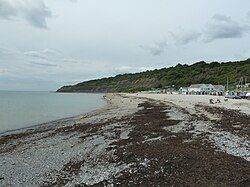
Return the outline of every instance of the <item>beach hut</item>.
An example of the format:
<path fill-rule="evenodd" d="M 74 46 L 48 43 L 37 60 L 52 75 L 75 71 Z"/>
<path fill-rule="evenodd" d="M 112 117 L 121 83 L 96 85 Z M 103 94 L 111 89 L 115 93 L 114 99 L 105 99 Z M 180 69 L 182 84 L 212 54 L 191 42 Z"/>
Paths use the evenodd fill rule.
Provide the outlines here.
<path fill-rule="evenodd" d="M 188 87 L 180 87 L 179 91 L 177 92 L 180 94 L 188 94 L 189 90 L 188 91 Z"/>
<path fill-rule="evenodd" d="M 223 94 L 225 91 L 225 86 L 221 85 L 213 85 L 214 87 L 213 93 L 215 93 L 217 95 L 223 95 Z"/>

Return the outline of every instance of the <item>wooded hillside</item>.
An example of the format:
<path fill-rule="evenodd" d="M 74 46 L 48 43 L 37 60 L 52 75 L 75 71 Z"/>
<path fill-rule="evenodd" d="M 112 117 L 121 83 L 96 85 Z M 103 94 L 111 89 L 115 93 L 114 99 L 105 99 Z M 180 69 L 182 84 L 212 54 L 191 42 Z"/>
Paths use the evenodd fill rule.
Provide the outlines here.
<path fill-rule="evenodd" d="M 152 88 L 158 88 L 167 87 L 173 85 L 177 88 L 183 86 L 189 86 L 190 84 L 201 83 L 221 84 L 225 85 L 228 77 L 229 83 L 232 87 L 238 83 L 240 77 L 247 77 L 250 83 L 250 59 L 243 61 L 218 63 L 218 62 L 207 63 L 203 61 L 195 63 L 191 65 L 183 65 L 179 64 L 174 67 L 164 68 L 139 73 L 118 75 L 114 77 L 105 78 L 87 81 L 75 85 L 69 86 L 64 86 L 57 91 L 60 92 L 134 92 L 139 91 L 148 90 Z"/>

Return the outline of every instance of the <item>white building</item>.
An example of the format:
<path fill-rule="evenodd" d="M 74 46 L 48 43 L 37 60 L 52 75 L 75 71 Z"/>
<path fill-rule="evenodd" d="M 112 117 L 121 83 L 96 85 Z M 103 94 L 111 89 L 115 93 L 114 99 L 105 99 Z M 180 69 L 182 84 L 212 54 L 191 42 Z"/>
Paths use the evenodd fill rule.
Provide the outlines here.
<path fill-rule="evenodd" d="M 210 93 L 214 91 L 214 86 L 211 84 L 192 84 L 188 89 L 189 93 L 198 94 L 206 94 Z"/>
<path fill-rule="evenodd" d="M 179 92 L 179 94 L 188 94 L 189 92 L 188 87 L 180 87 Z"/>
<path fill-rule="evenodd" d="M 179 90 L 179 94 L 206 94 L 219 95 L 223 95 L 223 94 L 225 91 L 225 86 L 221 85 L 204 84 L 193 84 L 188 87 L 181 87 Z"/>
<path fill-rule="evenodd" d="M 214 85 L 214 92 L 225 92 L 225 86 L 221 85 Z"/>

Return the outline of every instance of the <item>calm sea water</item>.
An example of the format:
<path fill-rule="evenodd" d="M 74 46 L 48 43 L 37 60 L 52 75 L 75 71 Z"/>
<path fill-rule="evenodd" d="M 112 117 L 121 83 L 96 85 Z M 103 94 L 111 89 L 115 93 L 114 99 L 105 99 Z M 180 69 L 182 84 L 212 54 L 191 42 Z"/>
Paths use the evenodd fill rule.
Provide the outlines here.
<path fill-rule="evenodd" d="M 0 91 L 0 132 L 17 129 L 55 120 L 62 118 L 69 117 L 76 115 L 82 114 L 105 106 L 105 101 L 101 99 L 103 95 L 99 94 L 73 93 L 64 93 L 42 92 L 18 92 Z"/>

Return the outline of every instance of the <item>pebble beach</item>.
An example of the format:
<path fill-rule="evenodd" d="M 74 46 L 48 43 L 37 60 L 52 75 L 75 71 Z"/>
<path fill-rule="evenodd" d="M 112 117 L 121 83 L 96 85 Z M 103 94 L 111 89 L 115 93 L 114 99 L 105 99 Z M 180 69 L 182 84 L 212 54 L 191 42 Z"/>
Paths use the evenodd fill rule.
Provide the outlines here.
<path fill-rule="evenodd" d="M 106 107 L 83 115 L 47 123 L 39 126 L 18 130 L 9 134 L 1 134 L 0 139 L 0 186 L 128 186 L 170 186 L 174 185 L 203 186 L 250 186 L 250 100 L 224 100 L 224 97 L 213 96 L 178 95 L 156 94 L 110 94 L 103 96 L 107 103 Z M 221 101 L 213 104 L 208 103 L 210 98 Z"/>

